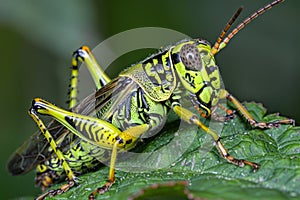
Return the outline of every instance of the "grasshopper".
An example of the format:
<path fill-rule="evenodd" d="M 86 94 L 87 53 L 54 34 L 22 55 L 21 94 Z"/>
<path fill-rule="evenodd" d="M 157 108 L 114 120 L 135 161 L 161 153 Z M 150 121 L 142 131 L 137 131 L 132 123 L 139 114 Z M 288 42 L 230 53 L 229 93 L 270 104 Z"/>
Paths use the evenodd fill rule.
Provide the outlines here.
<path fill-rule="evenodd" d="M 44 189 L 67 176 L 68 182 L 57 189 L 46 192 L 36 199 L 42 199 L 49 195 L 53 196 L 67 191 L 78 182 L 77 174 L 86 172 L 91 169 L 97 169 L 103 161 L 110 160 L 110 167 L 107 182 L 89 195 L 89 199 L 94 199 L 98 193 L 102 194 L 108 191 L 115 181 L 114 171 L 118 153 L 133 149 L 144 134 L 157 131 L 164 126 L 168 111 L 173 110 L 181 119 L 187 123 L 196 125 L 212 137 L 221 156 L 231 163 L 240 167 L 249 166 L 256 172 L 259 168 L 259 164 L 246 160 L 236 158 L 231 155 L 222 143 L 218 133 L 205 125 L 200 121 L 200 117 L 209 118 L 220 99 L 226 99 L 230 101 L 238 112 L 252 127 L 261 129 L 277 127 L 281 124 L 294 124 L 294 120 L 286 119 L 269 122 L 260 122 L 255 120 L 241 103 L 226 90 L 221 87 L 221 76 L 214 56 L 227 45 L 232 38 L 252 20 L 284 0 L 276 0 L 258 10 L 244 20 L 228 34 L 226 34 L 242 10 L 241 6 L 226 25 L 213 46 L 203 39 L 186 39 L 162 49 L 157 53 L 121 72 L 117 78 L 111 80 L 97 62 L 90 49 L 85 45 L 73 53 L 71 80 L 69 95 L 69 110 L 62 109 L 40 98 L 34 98 L 29 114 L 38 126 L 39 131 L 20 147 L 11 158 L 8 165 L 10 172 L 15 175 L 24 173 L 37 166 L 37 175 L 36 182 Z M 94 80 L 97 90 L 77 104 L 78 69 L 81 62 L 87 66 Z M 47 125 L 41 120 L 40 115 L 50 116 L 53 120 Z M 193 105 L 194 109 L 182 106 L 181 101 L 188 101 Z M 96 110 L 96 115 L 92 114 Z"/>

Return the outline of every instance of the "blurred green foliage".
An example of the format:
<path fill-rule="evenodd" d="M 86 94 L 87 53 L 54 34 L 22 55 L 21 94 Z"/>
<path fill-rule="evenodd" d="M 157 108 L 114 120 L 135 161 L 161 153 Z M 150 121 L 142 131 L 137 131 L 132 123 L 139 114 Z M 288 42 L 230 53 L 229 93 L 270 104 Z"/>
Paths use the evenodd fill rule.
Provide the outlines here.
<path fill-rule="evenodd" d="M 71 55 L 72 51 L 84 44 L 93 47 L 110 36 L 129 29 L 148 26 L 163 27 L 176 30 L 193 37 L 201 37 L 213 43 L 228 20 L 240 5 L 244 5 L 244 11 L 239 19 L 243 18 L 271 0 L 246 1 L 226 0 L 178 1 L 170 0 L 160 1 L 156 0 L 148 1 L 90 1 L 68 0 L 62 1 L 56 0 L 48 1 L 26 0 L 0 0 L 0 13 L 1 69 L 0 88 L 2 92 L 0 121 L 2 126 L 0 152 L 0 160 L 1 199 L 6 199 L 35 194 L 39 191 L 33 187 L 34 183 L 33 173 L 19 177 L 11 177 L 6 170 L 6 163 L 11 153 L 37 129 L 27 114 L 32 98 L 39 96 L 66 108 L 67 92 Z M 241 100 L 253 100 L 263 103 L 270 112 L 278 112 L 300 121 L 300 93 L 298 87 L 298 83 L 300 71 L 298 53 L 300 29 L 298 23 L 300 16 L 299 11 L 300 2 L 288 0 L 259 18 L 236 36 L 224 50 L 217 55 L 217 59 L 226 88 Z M 138 61 L 141 57 L 137 58 L 133 55 L 119 62 L 124 64 L 121 68 Z"/>

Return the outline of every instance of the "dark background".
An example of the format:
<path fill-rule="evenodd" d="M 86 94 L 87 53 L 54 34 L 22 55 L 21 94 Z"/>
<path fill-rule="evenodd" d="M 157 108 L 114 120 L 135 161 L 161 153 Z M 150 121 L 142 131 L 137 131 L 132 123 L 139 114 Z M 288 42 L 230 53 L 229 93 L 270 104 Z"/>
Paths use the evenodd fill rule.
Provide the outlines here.
<path fill-rule="evenodd" d="M 240 5 L 244 5 L 244 10 L 238 21 L 244 18 L 254 11 L 270 1 L 223 0 L 181 1 L 168 0 L 162 1 L 90 1 L 68 0 L 62 1 L 0 0 L 0 26 L 1 70 L 0 74 L 1 108 L 0 121 L 2 130 L 0 136 L 0 160 L 1 199 L 8 199 L 37 194 L 39 190 L 34 187 L 34 173 L 14 178 L 7 173 L 6 164 L 10 154 L 36 130 L 36 126 L 26 114 L 33 97 L 42 97 L 62 107 L 66 107 L 67 93 L 70 70 L 71 53 L 83 44 L 93 47 L 110 36 L 129 29 L 141 27 L 162 27 L 172 29 L 194 37 L 200 37 L 214 43 L 221 30 Z M 300 96 L 298 78 L 300 72 L 299 59 L 299 20 L 300 16 L 299 11 L 300 2 L 288 0 L 252 22 L 232 40 L 227 47 L 216 56 L 226 88 L 242 101 L 254 101 L 261 102 L 268 108 L 269 112 L 277 112 L 300 121 Z M 130 64 L 136 62 L 144 56 L 136 56 L 132 55 L 119 62 L 123 64 L 120 68 L 125 68 Z"/>

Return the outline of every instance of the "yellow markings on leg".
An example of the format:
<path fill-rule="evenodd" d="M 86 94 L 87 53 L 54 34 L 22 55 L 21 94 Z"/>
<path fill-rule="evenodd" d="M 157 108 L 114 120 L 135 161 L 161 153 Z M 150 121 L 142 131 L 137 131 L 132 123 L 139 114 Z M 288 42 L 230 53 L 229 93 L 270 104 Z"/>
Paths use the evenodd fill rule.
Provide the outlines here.
<path fill-rule="evenodd" d="M 65 184 L 58 189 L 54 190 L 51 190 L 39 196 L 37 199 L 40 200 L 44 199 L 45 197 L 49 195 L 52 196 L 65 192 L 75 185 L 75 181 L 77 181 L 77 180 L 73 172 L 65 158 L 63 154 L 57 147 L 57 145 L 54 139 L 46 127 L 43 122 L 37 115 L 34 109 L 32 109 L 29 111 L 29 115 L 31 116 L 38 126 L 40 130 L 45 137 L 49 143 L 54 152 L 57 156 L 61 163 L 66 173 L 69 180 L 70 181 L 66 184 Z M 44 183 L 42 184 L 46 184 L 48 183 Z"/>
<path fill-rule="evenodd" d="M 78 88 L 78 83 L 79 65 L 78 61 L 84 63 L 87 67 L 93 79 L 96 86 L 97 91 L 98 90 L 103 86 L 110 82 L 111 80 L 108 76 L 100 66 L 94 56 L 90 50 L 88 46 L 83 46 L 77 50 L 73 53 L 71 77 L 69 95 L 69 108 L 71 109 L 77 104 Z"/>
<path fill-rule="evenodd" d="M 62 164 L 63 167 L 70 181 L 75 179 L 75 176 L 73 172 L 67 162 L 63 154 L 57 147 L 57 145 L 54 139 L 44 124 L 42 120 L 37 116 L 35 112 L 30 110 L 29 113 L 30 117 L 31 116 L 38 126 L 40 130 L 45 137 L 49 143 L 51 147 L 55 153 Z"/>
<path fill-rule="evenodd" d="M 74 113 L 67 111 L 56 106 L 46 101 L 36 97 L 33 101 L 33 106 L 36 110 L 35 111 L 40 114 L 44 115 L 48 115 L 52 117 L 63 125 L 73 133 L 82 139 L 90 143 L 107 149 L 111 149 L 113 145 L 114 139 L 122 132 L 112 124 L 104 120 Z M 106 139 L 110 137 L 110 140 Z M 88 129 L 85 127 L 90 127 Z"/>
<path fill-rule="evenodd" d="M 78 71 L 77 60 L 76 63 L 76 67 L 74 64 L 75 61 L 72 61 L 73 67 L 72 65 L 71 77 L 69 93 L 69 109 L 71 109 L 77 104 L 78 88 Z"/>

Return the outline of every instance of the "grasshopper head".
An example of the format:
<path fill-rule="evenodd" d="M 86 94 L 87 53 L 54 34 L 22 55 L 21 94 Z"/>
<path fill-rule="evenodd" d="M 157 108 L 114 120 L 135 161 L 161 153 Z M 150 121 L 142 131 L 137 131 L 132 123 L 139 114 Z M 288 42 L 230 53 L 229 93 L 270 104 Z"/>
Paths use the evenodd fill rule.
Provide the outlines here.
<path fill-rule="evenodd" d="M 172 52 L 173 64 L 180 80 L 185 89 L 196 96 L 198 102 L 206 107 L 209 107 L 216 104 L 218 99 L 221 79 L 220 77 L 218 68 L 215 62 L 214 56 L 211 53 L 212 48 L 208 42 L 204 40 L 198 39 L 180 43 L 173 48 Z"/>

